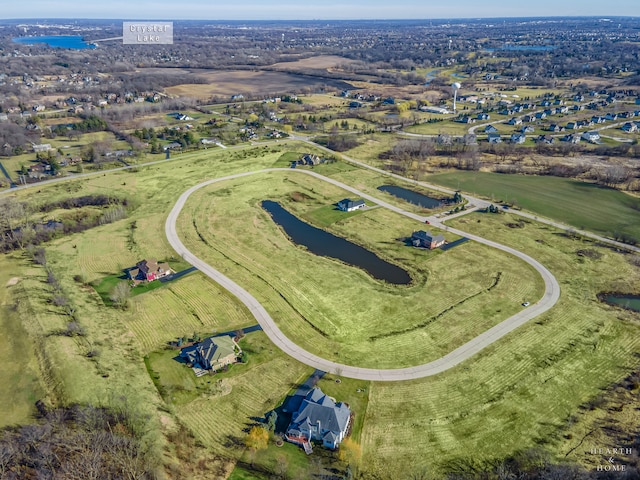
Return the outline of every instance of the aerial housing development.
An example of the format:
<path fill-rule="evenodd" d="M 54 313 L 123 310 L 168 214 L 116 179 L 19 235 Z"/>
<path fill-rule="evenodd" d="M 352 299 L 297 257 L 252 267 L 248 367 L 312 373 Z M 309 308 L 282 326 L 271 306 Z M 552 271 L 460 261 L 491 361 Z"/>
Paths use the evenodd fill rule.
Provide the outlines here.
<path fill-rule="evenodd" d="M 87 19 L 3 19 L 0 28 L 0 381 L 0 478 L 444 480 L 473 479 L 637 479 L 640 372 L 640 18 L 614 15 L 617 5 L 581 5 L 580 17 L 562 17 L 564 6 L 512 5 L 523 17 L 509 18 L 491 1 L 457 6 L 471 18 L 417 18 L 426 7 L 400 2 L 389 7 L 374 1 L 358 8 L 358 19 L 333 20 L 312 2 L 295 8 L 267 8 L 271 15 L 259 21 L 260 0 L 249 8 L 180 4 L 179 10 L 159 2 L 175 20 Z M 106 6 L 78 6 L 77 15 L 60 2 L 54 16 L 100 16 Z M 391 7 L 413 20 L 383 19 Z M 344 5 L 333 16 L 354 16 L 353 5 Z M 129 14 L 154 16 L 132 3 Z M 8 3 L 7 13 L 27 7 Z"/>

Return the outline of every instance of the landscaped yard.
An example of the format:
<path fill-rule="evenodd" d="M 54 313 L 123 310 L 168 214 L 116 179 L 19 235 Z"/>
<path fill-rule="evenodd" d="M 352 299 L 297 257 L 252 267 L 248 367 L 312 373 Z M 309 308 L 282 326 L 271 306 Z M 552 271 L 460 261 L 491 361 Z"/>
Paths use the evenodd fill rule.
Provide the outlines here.
<path fill-rule="evenodd" d="M 231 365 L 228 370 L 196 377 L 194 371 L 179 357 L 180 349 L 166 347 L 165 349 L 152 352 L 145 357 L 145 364 L 156 386 L 166 402 L 178 405 L 183 405 L 200 397 L 210 396 L 225 395 L 228 388 L 228 380 L 236 376 L 242 376 L 252 369 L 272 359 L 273 347 L 264 333 L 260 332 L 252 332 L 243 337 L 238 343 L 240 347 L 245 354 L 243 363 L 236 363 Z M 211 336 L 212 332 L 201 336 L 205 338 Z"/>

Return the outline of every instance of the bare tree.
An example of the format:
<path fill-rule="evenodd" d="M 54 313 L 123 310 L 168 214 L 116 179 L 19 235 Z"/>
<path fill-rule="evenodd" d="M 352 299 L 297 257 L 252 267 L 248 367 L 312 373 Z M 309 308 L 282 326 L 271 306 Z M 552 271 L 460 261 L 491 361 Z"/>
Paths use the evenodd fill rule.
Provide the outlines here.
<path fill-rule="evenodd" d="M 110 295 L 110 299 L 114 305 L 120 308 L 125 309 L 127 308 L 129 297 L 130 299 L 131 289 L 127 281 L 121 281 L 115 285 Z"/>

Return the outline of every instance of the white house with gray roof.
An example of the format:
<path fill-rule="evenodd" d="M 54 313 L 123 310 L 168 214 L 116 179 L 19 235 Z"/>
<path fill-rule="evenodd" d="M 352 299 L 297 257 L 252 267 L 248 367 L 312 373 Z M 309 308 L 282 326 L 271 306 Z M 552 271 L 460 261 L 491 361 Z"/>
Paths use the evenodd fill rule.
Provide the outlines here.
<path fill-rule="evenodd" d="M 346 198 L 337 203 L 338 208 L 343 211 L 347 212 L 351 212 L 366 207 L 366 203 L 361 199 L 355 201 L 348 198 Z"/>
<path fill-rule="evenodd" d="M 336 403 L 333 399 L 323 393 L 320 388 L 316 387 L 308 392 L 297 411 L 293 415 L 285 436 L 288 441 L 304 446 L 306 451 L 311 440 L 321 441 L 324 447 L 333 449 L 337 448 L 346 435 L 350 422 L 351 411 L 345 403 L 340 402 Z"/>

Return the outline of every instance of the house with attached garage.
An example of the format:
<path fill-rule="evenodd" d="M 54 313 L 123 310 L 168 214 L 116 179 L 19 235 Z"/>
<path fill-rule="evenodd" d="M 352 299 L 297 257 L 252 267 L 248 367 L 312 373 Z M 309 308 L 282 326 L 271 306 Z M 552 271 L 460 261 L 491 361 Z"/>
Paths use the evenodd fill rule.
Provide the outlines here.
<path fill-rule="evenodd" d="M 176 272 L 170 268 L 169 263 L 158 263 L 156 259 L 149 258 L 151 259 L 145 259 L 137 263 L 136 266 L 128 270 L 129 279 L 137 283 L 156 280 Z"/>
<path fill-rule="evenodd" d="M 515 133 L 511 135 L 510 139 L 511 143 L 517 144 L 521 144 L 525 142 L 526 141 L 526 137 L 524 134 L 520 133 Z"/>
<path fill-rule="evenodd" d="M 350 426 L 351 414 L 349 406 L 342 402 L 338 402 L 323 393 L 320 388 L 316 387 L 309 391 L 293 416 L 285 435 L 286 439 L 290 442 L 303 446 L 307 453 L 311 453 L 310 441 L 321 441 L 324 447 L 332 449 L 337 448 L 346 435 Z"/>
<path fill-rule="evenodd" d="M 202 370 L 217 371 L 237 361 L 238 356 L 241 352 L 240 348 L 231 336 L 221 336 L 219 337 L 210 337 L 194 345 L 188 346 L 181 350 L 180 355 L 195 371 L 197 376 Z"/>
<path fill-rule="evenodd" d="M 490 133 L 489 135 L 488 133 L 487 139 L 489 143 L 500 143 L 502 142 L 501 135 L 497 133 Z"/>
<path fill-rule="evenodd" d="M 600 139 L 600 134 L 596 131 L 591 131 L 587 132 L 582 133 L 582 139 L 583 139 L 589 142 L 598 142 Z"/>
<path fill-rule="evenodd" d="M 361 209 L 366 207 L 366 203 L 362 200 L 353 200 L 346 198 L 337 203 L 338 208 L 343 211 L 347 212 L 351 212 L 356 210 Z"/>
<path fill-rule="evenodd" d="M 413 246 L 421 248 L 435 249 L 445 244 L 445 239 L 443 235 L 438 235 L 434 236 L 430 231 L 424 231 L 420 230 L 413 233 L 411 237 L 411 242 Z"/>

